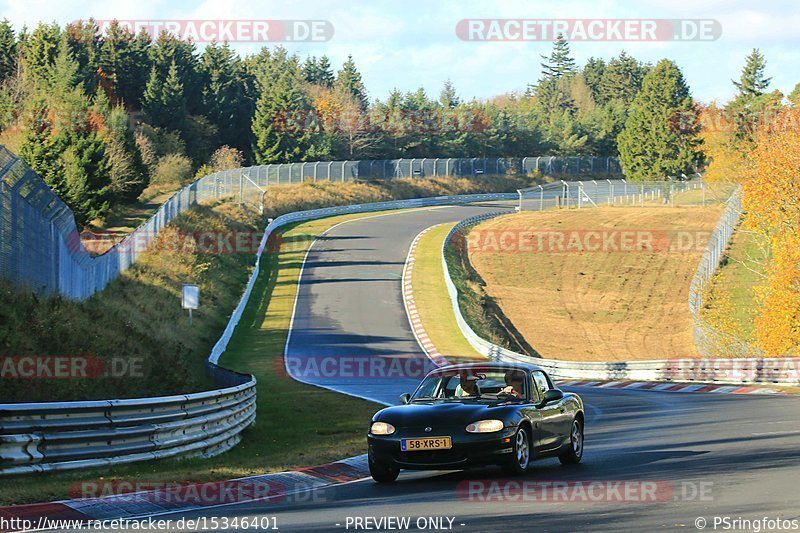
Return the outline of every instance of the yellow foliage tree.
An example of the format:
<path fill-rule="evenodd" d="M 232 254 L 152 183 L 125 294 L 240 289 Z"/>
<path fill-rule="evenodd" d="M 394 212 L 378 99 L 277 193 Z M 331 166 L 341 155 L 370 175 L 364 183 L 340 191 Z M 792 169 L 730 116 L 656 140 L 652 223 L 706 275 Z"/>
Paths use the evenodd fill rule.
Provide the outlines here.
<path fill-rule="evenodd" d="M 786 126 L 796 124 L 797 109 L 786 107 L 760 128 L 756 136 L 756 146 L 748 155 L 748 167 L 751 178 L 744 183 L 744 208 L 748 214 L 746 225 L 762 234 L 771 242 L 773 260 L 769 268 L 766 284 L 758 289 L 762 309 L 755 321 L 755 333 L 759 347 L 769 356 L 782 356 L 796 351 L 800 345 L 800 129 Z"/>
<path fill-rule="evenodd" d="M 700 134 L 703 141 L 703 147 L 709 161 L 704 174 L 704 180 L 711 182 L 727 182 L 744 180 L 747 174 L 746 163 L 746 153 L 741 148 L 734 134 L 735 123 L 729 119 L 726 112 L 713 104 L 699 111 L 698 121 L 701 127 Z"/>

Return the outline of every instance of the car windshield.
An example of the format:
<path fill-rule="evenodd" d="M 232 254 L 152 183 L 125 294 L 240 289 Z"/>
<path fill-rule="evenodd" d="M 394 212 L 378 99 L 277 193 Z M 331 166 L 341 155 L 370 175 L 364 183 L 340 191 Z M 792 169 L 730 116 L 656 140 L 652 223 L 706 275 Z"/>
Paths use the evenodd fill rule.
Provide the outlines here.
<path fill-rule="evenodd" d="M 526 372 L 516 369 L 455 369 L 436 372 L 426 377 L 420 385 L 412 398 L 412 401 L 438 400 L 443 401 L 475 401 L 486 400 L 490 401 L 524 399 L 526 396 L 525 381 Z"/>

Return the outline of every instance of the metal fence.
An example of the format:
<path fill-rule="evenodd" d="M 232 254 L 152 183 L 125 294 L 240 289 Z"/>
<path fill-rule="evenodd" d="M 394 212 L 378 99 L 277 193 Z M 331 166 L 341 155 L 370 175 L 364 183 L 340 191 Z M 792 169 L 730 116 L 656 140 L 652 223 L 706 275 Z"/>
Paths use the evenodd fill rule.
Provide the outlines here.
<path fill-rule="evenodd" d="M 517 158 L 423 158 L 384 160 L 305 162 L 256 166 L 246 169 L 249 177 L 261 187 L 273 185 L 320 181 L 378 180 L 398 178 L 460 177 L 486 175 L 513 175 L 538 173 L 543 175 L 560 176 L 588 174 L 593 175 L 622 175 L 622 170 L 617 158 L 607 157 L 577 156 L 573 157 L 541 156 Z"/>
<path fill-rule="evenodd" d="M 469 176 L 539 171 L 564 175 L 598 171 L 615 173 L 620 169 L 615 158 L 585 157 L 532 157 L 512 159 L 408 159 L 377 161 L 347 161 L 262 165 L 217 172 L 201 178 L 177 192 L 147 221 L 103 255 L 92 257 L 83 246 L 71 211 L 24 162 L 0 145 L 0 276 L 43 295 L 59 294 L 67 298 L 82 300 L 100 290 L 133 264 L 165 225 L 186 209 L 200 202 L 232 197 L 239 202 L 263 210 L 265 190 L 270 186 L 308 181 L 350 181 L 360 179 L 388 179 L 404 177 Z"/>
<path fill-rule="evenodd" d="M 446 248 L 454 238 L 463 237 L 471 227 L 484 221 L 508 213 L 500 212 L 480 215 L 463 220 L 454 226 L 446 237 L 440 254 L 452 308 L 461 333 L 475 350 L 493 360 L 534 363 L 547 370 L 555 379 L 570 380 L 616 380 L 715 383 L 738 385 L 753 384 L 800 385 L 799 358 L 763 358 L 750 347 L 715 330 L 703 320 L 698 312 L 702 305 L 704 286 L 716 271 L 728 242 L 737 224 L 741 208 L 741 188 L 733 186 L 734 192 L 727 202 L 726 208 L 703 257 L 691 285 L 689 305 L 695 319 L 695 338 L 699 352 L 709 357 L 720 356 L 719 348 L 723 347 L 725 358 L 606 362 L 582 362 L 537 358 L 515 352 L 484 339 L 474 331 L 462 314 L 458 302 L 458 290 L 453 282 L 445 255 Z M 739 349 L 725 349 L 739 345 Z"/>
<path fill-rule="evenodd" d="M 763 352 L 756 347 L 741 339 L 717 329 L 705 320 L 702 314 L 703 300 L 706 295 L 709 283 L 718 270 L 728 245 L 739 222 L 742 210 L 742 188 L 738 187 L 727 202 L 722 217 L 713 232 L 690 286 L 688 305 L 694 321 L 694 340 L 699 353 L 706 357 L 763 357 Z"/>
<path fill-rule="evenodd" d="M 518 190 L 519 200 L 518 211 L 541 210 L 553 207 L 571 208 L 594 207 L 602 205 L 617 206 L 657 207 L 699 206 L 725 202 L 735 187 L 728 184 L 709 184 L 699 179 L 679 181 L 630 182 L 624 179 L 604 179 L 599 180 L 577 180 L 556 182 Z"/>

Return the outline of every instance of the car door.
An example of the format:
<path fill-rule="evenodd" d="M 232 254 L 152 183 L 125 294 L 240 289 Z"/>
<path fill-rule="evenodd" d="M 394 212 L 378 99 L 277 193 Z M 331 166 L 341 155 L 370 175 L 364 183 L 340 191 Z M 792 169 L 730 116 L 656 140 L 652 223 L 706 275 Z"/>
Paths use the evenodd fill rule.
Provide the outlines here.
<path fill-rule="evenodd" d="M 569 407 L 567 398 L 563 398 L 557 402 L 552 402 L 552 406 L 555 408 L 556 412 L 553 419 L 553 430 L 556 435 L 556 439 L 559 445 L 566 443 L 570 436 L 573 412 Z M 539 380 L 542 387 L 547 387 L 547 390 L 556 388 L 549 377 L 542 371 L 538 372 L 540 376 Z"/>
<path fill-rule="evenodd" d="M 550 388 L 549 382 L 544 374 L 540 371 L 534 371 L 531 376 L 532 390 L 532 397 L 537 406 L 537 409 L 541 417 L 541 426 L 539 432 L 540 437 L 539 444 L 539 451 L 546 451 L 554 449 L 560 446 L 563 441 L 559 432 L 559 419 L 562 413 L 560 411 L 563 406 L 560 406 L 560 402 L 552 402 L 548 404 L 542 403 L 545 392 Z"/>

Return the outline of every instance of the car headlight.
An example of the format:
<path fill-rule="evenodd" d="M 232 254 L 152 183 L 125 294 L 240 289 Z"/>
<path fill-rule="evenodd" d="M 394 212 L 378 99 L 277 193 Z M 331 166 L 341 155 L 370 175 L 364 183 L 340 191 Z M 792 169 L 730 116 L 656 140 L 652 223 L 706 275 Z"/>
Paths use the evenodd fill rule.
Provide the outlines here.
<path fill-rule="evenodd" d="M 374 422 L 370 428 L 370 433 L 374 435 L 390 435 L 394 433 L 396 429 L 393 425 L 383 422 Z"/>
<path fill-rule="evenodd" d="M 470 433 L 488 433 L 500 431 L 504 428 L 504 423 L 499 420 L 491 419 L 489 420 L 482 420 L 470 424 L 466 427 L 466 431 Z"/>

